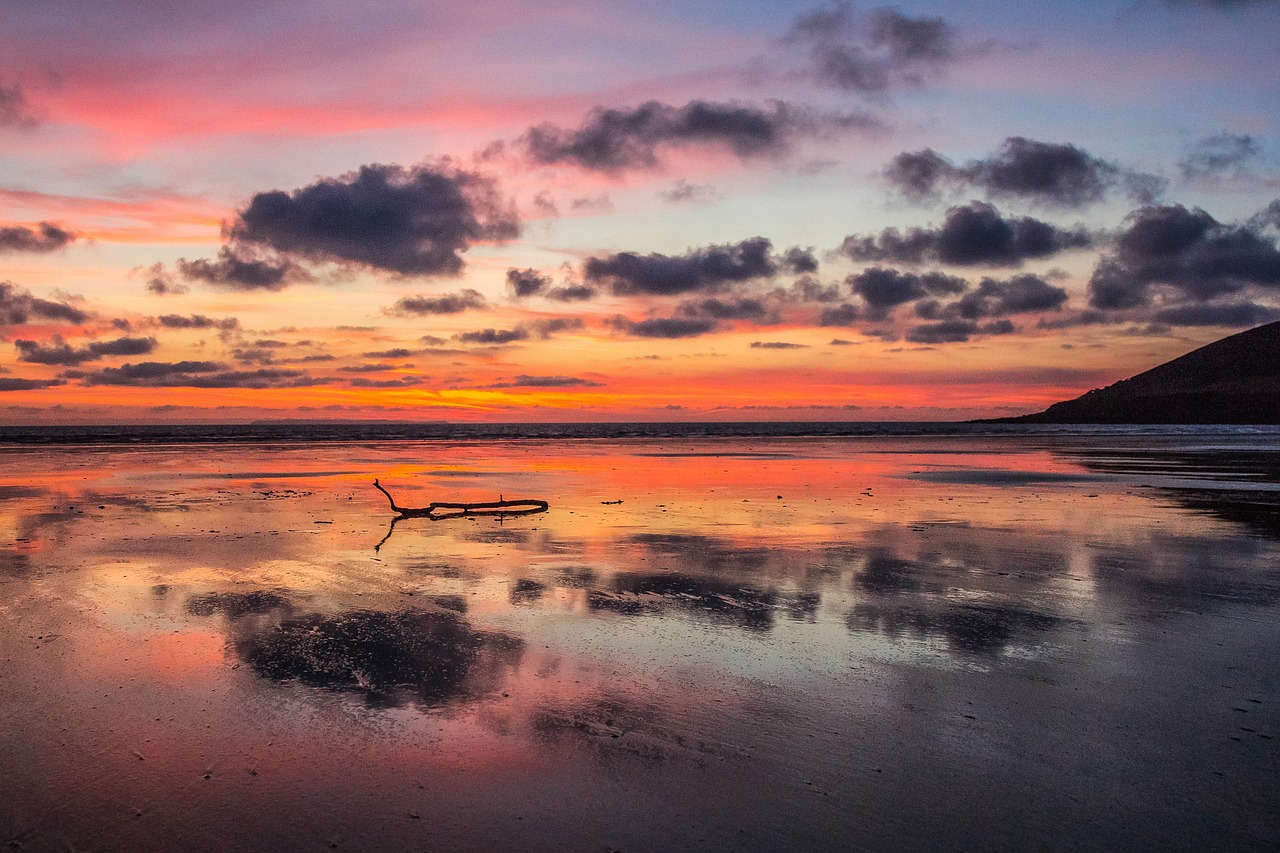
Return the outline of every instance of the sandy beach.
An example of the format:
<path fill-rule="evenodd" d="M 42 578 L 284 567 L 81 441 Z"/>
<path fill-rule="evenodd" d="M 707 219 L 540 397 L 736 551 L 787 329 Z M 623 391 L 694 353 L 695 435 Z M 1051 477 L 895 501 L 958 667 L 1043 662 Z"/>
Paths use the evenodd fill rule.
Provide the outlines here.
<path fill-rule="evenodd" d="M 1280 846 L 1280 439 L 1278 435 L 804 438 L 0 448 L 0 839 L 21 850 L 1024 850 L 1253 850 Z M 375 477 L 406 507 L 438 501 L 548 500 L 544 514 L 393 520 Z"/>

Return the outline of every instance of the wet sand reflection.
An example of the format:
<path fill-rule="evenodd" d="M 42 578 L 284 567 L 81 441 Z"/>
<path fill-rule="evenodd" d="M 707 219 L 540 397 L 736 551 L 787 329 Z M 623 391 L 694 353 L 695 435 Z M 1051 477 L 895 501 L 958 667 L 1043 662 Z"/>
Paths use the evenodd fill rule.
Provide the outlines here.
<path fill-rule="evenodd" d="M 1279 845 L 1280 690 L 1267 663 L 1280 654 L 1280 537 L 1276 530 L 1280 443 L 1265 436 L 1141 448 L 1117 439 L 915 439 L 629 442 L 203 448 L 4 451 L 0 483 L 0 835 L 29 849 L 114 846 L 123 849 L 694 849 L 1248 849 Z M 483 502 L 515 493 L 549 497 L 551 508 L 534 516 L 407 518 L 394 525 L 372 477 L 393 478 L 413 501 Z"/>

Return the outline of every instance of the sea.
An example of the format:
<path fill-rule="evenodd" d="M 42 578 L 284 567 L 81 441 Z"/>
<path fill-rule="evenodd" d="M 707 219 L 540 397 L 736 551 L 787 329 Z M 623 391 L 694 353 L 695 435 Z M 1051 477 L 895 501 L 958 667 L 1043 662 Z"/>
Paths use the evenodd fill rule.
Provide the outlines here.
<path fill-rule="evenodd" d="M 483 423 L 352 421 L 264 421 L 232 424 L 22 425 L 0 426 L 0 443 L 19 445 L 157 445 L 300 442 L 355 442 L 560 440 L 813 438 L 898 437 L 971 437 L 975 439 L 1005 437 L 1139 437 L 1188 438 L 1218 436 L 1264 439 L 1270 436 L 1280 438 L 1280 425 L 1127 425 L 1019 424 L 976 422 L 844 422 L 802 421 Z"/>

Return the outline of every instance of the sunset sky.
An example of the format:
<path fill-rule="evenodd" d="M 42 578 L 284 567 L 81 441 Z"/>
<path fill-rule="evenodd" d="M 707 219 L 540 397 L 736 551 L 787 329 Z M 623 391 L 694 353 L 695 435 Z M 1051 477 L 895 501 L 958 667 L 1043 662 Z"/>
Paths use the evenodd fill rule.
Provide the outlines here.
<path fill-rule="evenodd" d="M 862 4 L 669 0 L 433 2 L 73 0 L 0 6 L 0 424 L 296 418 L 495 420 L 944 420 L 1023 413 L 1115 381 L 1225 335 L 1280 317 L 1280 4 L 1263 0 Z"/>

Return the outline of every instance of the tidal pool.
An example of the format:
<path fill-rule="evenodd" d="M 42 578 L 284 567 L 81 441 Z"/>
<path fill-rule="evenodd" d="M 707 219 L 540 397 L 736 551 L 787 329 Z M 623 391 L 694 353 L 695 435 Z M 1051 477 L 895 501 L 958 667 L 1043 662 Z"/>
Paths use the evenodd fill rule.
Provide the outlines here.
<path fill-rule="evenodd" d="M 964 850 L 1265 849 L 1280 843 L 1280 435 L 1249 436 L 619 440 L 2 448 L 0 463 L 0 838 L 21 850 Z M 394 520 L 375 477 L 405 506 L 534 498 L 551 503 L 541 514 Z"/>

